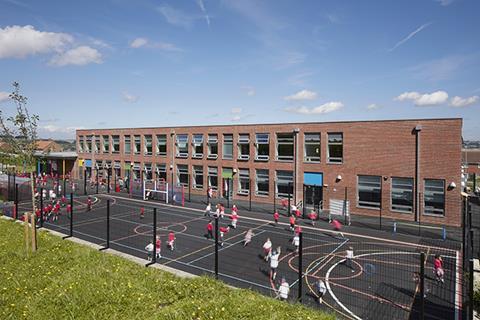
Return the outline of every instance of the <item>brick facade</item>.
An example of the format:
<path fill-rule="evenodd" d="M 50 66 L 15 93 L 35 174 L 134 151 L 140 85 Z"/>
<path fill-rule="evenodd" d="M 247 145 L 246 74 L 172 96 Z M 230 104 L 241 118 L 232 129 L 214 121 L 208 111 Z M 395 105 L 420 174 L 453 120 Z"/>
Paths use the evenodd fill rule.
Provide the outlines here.
<path fill-rule="evenodd" d="M 294 171 L 294 161 L 276 161 L 276 133 L 291 133 L 298 128 L 297 150 L 296 199 L 303 199 L 303 172 L 317 172 L 323 174 L 323 191 L 324 207 L 328 207 L 330 199 L 343 199 L 347 187 L 347 197 L 350 202 L 350 213 L 374 216 L 379 216 L 379 209 L 368 209 L 357 206 L 357 183 L 358 175 L 366 175 L 381 176 L 381 208 L 383 217 L 415 221 L 415 213 L 401 213 L 391 210 L 391 177 L 415 178 L 416 150 L 416 136 L 413 130 L 420 124 L 420 174 L 420 184 L 419 191 L 423 193 L 423 179 L 444 179 L 445 191 L 445 214 L 440 216 L 421 214 L 420 221 L 444 225 L 461 226 L 461 199 L 460 188 L 447 188 L 453 182 L 460 187 L 461 154 L 462 140 L 462 119 L 429 119 L 422 120 L 365 121 L 359 122 L 304 123 L 179 127 L 76 130 L 78 159 L 92 159 L 92 152 L 82 152 L 78 147 L 80 142 L 79 137 L 93 135 L 97 137 L 118 135 L 120 142 L 120 152 L 116 154 L 100 152 L 94 155 L 95 161 L 121 161 L 121 176 L 125 175 L 124 163 L 137 162 L 142 163 L 165 163 L 167 168 L 167 182 L 171 182 L 169 167 L 173 162 L 175 171 L 178 164 L 188 165 L 189 174 L 192 175 L 192 166 L 203 166 L 203 189 L 199 190 L 192 189 L 192 193 L 206 194 L 208 167 L 218 167 L 219 190 L 221 187 L 221 176 L 222 168 L 249 169 L 251 179 L 255 180 L 255 169 L 269 169 L 269 191 L 274 189 L 275 170 Z M 304 133 L 321 133 L 320 163 L 309 163 L 304 161 Z M 343 133 L 343 161 L 339 163 L 327 163 L 328 133 Z M 270 133 L 269 151 L 270 161 L 255 161 L 255 137 L 255 133 Z M 172 157 L 172 147 L 175 143 L 174 139 L 177 134 L 189 134 L 189 158 Z M 246 161 L 238 160 L 238 134 L 250 134 L 250 159 Z M 222 134 L 233 134 L 233 160 L 222 159 Z M 218 156 L 216 160 L 207 159 L 207 134 L 218 134 Z M 194 134 L 203 134 L 203 159 L 192 159 L 192 138 Z M 157 134 L 165 134 L 167 139 L 167 156 L 155 155 Z M 143 135 L 152 135 L 152 144 L 153 154 L 150 156 L 143 154 L 144 146 Z M 133 155 L 134 135 L 141 135 L 141 154 Z M 132 154 L 126 155 L 124 151 L 124 135 L 131 135 Z M 252 193 L 252 201 L 273 202 L 273 192 L 266 196 L 258 196 Z M 238 173 L 233 178 L 233 200 L 246 198 L 237 194 L 238 182 Z M 74 171 L 78 177 L 78 168 Z"/>

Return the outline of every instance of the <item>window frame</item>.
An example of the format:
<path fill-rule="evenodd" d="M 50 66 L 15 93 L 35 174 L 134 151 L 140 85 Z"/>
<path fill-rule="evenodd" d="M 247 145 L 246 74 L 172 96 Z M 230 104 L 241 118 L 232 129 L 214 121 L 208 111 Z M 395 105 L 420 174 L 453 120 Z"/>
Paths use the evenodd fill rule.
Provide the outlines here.
<path fill-rule="evenodd" d="M 286 133 L 278 132 L 280 133 L 276 133 L 276 144 L 275 148 L 276 152 L 276 161 L 292 162 L 294 159 L 294 155 L 295 149 L 294 145 L 295 141 L 294 133 Z M 286 155 L 280 155 L 280 150 L 278 149 L 282 146 L 289 146 L 291 145 L 292 156 Z"/>
<path fill-rule="evenodd" d="M 152 156 L 153 154 L 153 135 L 143 135 L 144 149 L 144 155 L 147 156 Z M 148 151 L 148 149 L 150 146 L 150 151 Z"/>
<path fill-rule="evenodd" d="M 446 183 L 445 179 L 424 178 L 423 181 L 423 193 L 422 210 L 422 215 L 434 217 L 445 217 L 446 205 Z M 427 181 L 431 181 L 442 182 L 442 196 L 443 204 L 442 213 L 440 214 L 428 212 L 425 210 L 427 209 L 426 202 L 426 195 Z M 432 186 L 429 187 L 432 188 Z M 434 187 L 437 188 L 439 187 Z"/>
<path fill-rule="evenodd" d="M 167 135 L 165 134 L 157 134 L 156 136 L 155 134 L 156 142 L 156 155 L 162 156 L 166 156 L 167 154 Z M 166 151 L 159 151 L 162 149 L 159 147 L 164 147 L 164 150 Z"/>
<path fill-rule="evenodd" d="M 164 182 L 166 182 L 167 176 L 167 167 L 166 163 L 155 163 L 155 167 L 156 179 L 158 180 L 163 179 Z M 163 173 L 165 174 L 160 174 Z"/>
<path fill-rule="evenodd" d="M 125 135 L 123 136 L 124 140 L 124 154 L 131 155 L 132 153 L 132 142 L 131 135 Z M 128 146 L 129 152 L 127 152 L 127 144 Z M 128 145 L 127 142 L 127 138 L 128 140 Z"/>
<path fill-rule="evenodd" d="M 190 180 L 188 166 L 187 164 L 177 164 L 176 167 L 176 178 L 177 185 L 181 185 L 183 187 L 188 187 Z M 182 176 L 186 176 L 186 182 L 182 182 Z M 186 173 L 185 171 L 186 168 Z"/>
<path fill-rule="evenodd" d="M 321 134 L 319 131 L 318 133 L 314 132 L 308 132 L 304 133 L 304 162 L 311 163 L 320 163 L 321 161 Z M 316 156 L 309 156 L 307 153 L 307 146 L 314 146 L 318 147 L 318 157 Z M 317 140 L 308 140 L 307 142 L 307 136 L 315 136 L 313 135 L 318 135 L 318 145 L 316 144 Z"/>
<path fill-rule="evenodd" d="M 398 212 L 404 214 L 413 214 L 414 212 L 414 179 L 409 177 L 391 177 L 390 182 L 390 210 L 393 212 Z M 394 191 L 394 180 L 396 180 L 397 179 L 410 180 L 411 182 L 411 210 L 402 210 L 401 207 L 407 207 L 406 205 L 398 204 L 394 204 L 394 197 L 393 199 Z M 401 189 L 399 187 L 398 190 L 406 190 L 406 188 Z M 406 185 L 407 184 L 403 184 L 397 183 L 397 185 Z"/>
<path fill-rule="evenodd" d="M 344 142 L 343 132 L 330 132 L 328 133 L 327 134 L 327 163 L 330 164 L 343 164 L 344 162 L 343 142 Z M 341 146 L 341 150 L 342 156 L 340 157 L 331 157 L 330 154 L 331 153 L 330 148 L 332 146 L 338 146 L 340 145 Z M 332 141 L 331 143 L 330 138 L 330 136 L 334 136 L 332 135 L 340 135 L 341 137 L 341 142 Z"/>
<path fill-rule="evenodd" d="M 141 145 L 142 140 L 141 135 L 134 135 L 134 144 L 133 153 L 134 155 L 138 155 L 142 154 L 142 150 Z M 138 148 L 137 147 L 137 143 L 139 143 Z"/>
<path fill-rule="evenodd" d="M 102 153 L 110 153 L 110 136 L 108 135 L 101 135 L 102 144 L 101 145 L 101 149 Z"/>
<path fill-rule="evenodd" d="M 189 135 L 187 134 L 177 134 L 175 138 L 176 153 L 176 157 L 179 158 L 188 158 L 189 152 L 188 148 L 189 140 Z M 182 148 L 183 152 L 182 153 L 180 148 Z M 179 145 L 184 145 L 182 147 Z"/>
<path fill-rule="evenodd" d="M 222 139 L 222 159 L 228 160 L 232 160 L 233 158 L 234 151 L 233 148 L 233 143 L 234 139 L 233 134 L 223 134 Z M 231 152 L 232 153 L 228 154 L 226 152 L 226 148 L 230 146 Z M 227 139 L 228 137 L 228 141 Z"/>
<path fill-rule="evenodd" d="M 238 135 L 237 148 L 237 160 L 246 161 L 250 160 L 250 134 L 246 133 L 248 134 L 240 134 Z M 248 152 L 248 154 L 244 154 L 242 151 L 242 146 L 247 146 Z"/>
<path fill-rule="evenodd" d="M 218 190 L 218 167 L 214 167 L 208 166 L 207 173 L 207 182 L 209 187 L 213 189 L 211 190 Z M 213 185 L 211 179 L 211 177 L 215 177 L 216 179 L 216 185 Z"/>
<path fill-rule="evenodd" d="M 250 185 L 251 181 L 250 176 L 250 170 L 247 168 L 239 168 L 238 171 L 238 183 L 237 194 L 242 195 L 249 195 L 250 191 Z M 242 187 L 242 182 L 246 181 L 244 180 L 246 179 L 248 187 L 246 189 Z"/>
<path fill-rule="evenodd" d="M 202 190 L 204 189 L 204 173 L 203 166 L 199 165 L 193 165 L 192 171 L 193 177 L 193 182 L 192 187 L 193 189 Z M 201 176 L 202 184 L 200 185 L 197 184 L 197 180 L 199 173 L 200 172 L 201 174 Z M 199 171 L 197 170 L 199 169 L 202 171 Z"/>
<path fill-rule="evenodd" d="M 270 170 L 268 169 L 255 169 L 255 195 L 257 196 L 264 197 L 268 197 L 270 193 L 270 189 L 269 186 L 270 182 L 270 178 L 269 176 Z M 259 176 L 262 176 L 262 180 L 263 178 L 264 180 L 266 175 L 266 179 L 267 191 L 259 191 L 258 185 L 259 180 Z M 264 171 L 264 172 L 259 175 L 259 171 Z"/>
<path fill-rule="evenodd" d="M 203 153 L 204 153 L 203 149 L 204 141 L 204 135 L 202 134 L 193 134 L 192 141 L 192 158 L 196 158 L 199 159 L 203 158 Z M 199 153 L 197 149 L 198 147 L 201 152 Z"/>
<path fill-rule="evenodd" d="M 207 159 L 218 159 L 218 134 L 208 134 L 207 147 L 208 151 L 207 149 L 208 154 L 207 155 Z M 212 146 L 215 146 L 216 148 L 216 153 L 212 153 L 212 149 L 211 151 Z"/>
<path fill-rule="evenodd" d="M 111 149 L 111 153 L 114 154 L 119 154 L 120 152 L 120 136 L 118 135 L 112 135 L 111 138 L 111 142 L 112 144 Z"/>
<path fill-rule="evenodd" d="M 356 205 L 358 208 L 374 210 L 380 210 L 382 205 L 382 176 L 370 175 L 357 175 L 357 184 Z M 378 206 L 376 206 L 376 202 L 362 201 L 360 199 L 360 190 L 361 192 L 360 183 L 360 178 L 362 177 L 367 177 L 378 178 L 379 184 L 378 184 L 380 199 L 378 203 Z M 370 184 L 373 182 L 363 182 L 363 184 L 371 183 Z M 371 206 L 367 205 L 369 204 L 373 204 Z"/>
<path fill-rule="evenodd" d="M 275 187 L 275 194 L 276 198 L 288 197 L 289 196 L 291 197 L 293 194 L 293 182 L 294 178 L 293 171 L 287 170 L 276 170 L 275 173 L 275 182 L 276 180 Z M 289 193 L 280 193 L 279 190 L 279 186 L 284 186 L 283 181 L 287 182 L 286 183 L 286 187 L 287 189 L 291 189 Z M 289 175 L 283 175 L 283 173 L 287 173 L 291 173 L 291 179 L 287 179 L 283 178 L 284 177 L 289 177 Z M 282 173 L 282 175 L 279 175 L 279 173 Z M 280 176 L 282 176 L 283 177 L 281 179 Z M 282 184 L 279 182 L 282 181 Z"/>
<path fill-rule="evenodd" d="M 258 161 L 269 161 L 270 157 L 270 134 L 268 133 L 256 133 L 255 138 L 255 160 Z M 262 146 L 266 146 L 267 151 L 268 155 L 260 155 L 259 152 L 259 148 L 260 144 Z M 261 135 L 266 135 L 267 139 L 259 139 L 260 134 Z"/>

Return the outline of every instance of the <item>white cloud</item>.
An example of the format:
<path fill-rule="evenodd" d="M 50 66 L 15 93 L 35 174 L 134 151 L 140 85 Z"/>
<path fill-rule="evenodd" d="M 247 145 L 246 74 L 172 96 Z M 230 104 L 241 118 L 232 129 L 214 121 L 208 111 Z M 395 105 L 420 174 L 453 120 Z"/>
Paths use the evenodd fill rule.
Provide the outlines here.
<path fill-rule="evenodd" d="M 310 100 L 312 100 L 316 98 L 317 97 L 317 93 L 304 89 L 292 95 L 284 97 L 284 100 L 291 101 Z"/>
<path fill-rule="evenodd" d="M 381 106 L 377 104 L 371 104 L 367 106 L 368 111 L 369 110 L 373 110 L 381 108 Z"/>
<path fill-rule="evenodd" d="M 395 44 L 389 51 L 393 51 L 394 50 L 400 46 L 405 43 L 413 37 L 418 33 L 430 25 L 431 25 L 431 22 L 424 24 L 412 32 L 406 37 Z"/>
<path fill-rule="evenodd" d="M 147 44 L 148 42 L 149 41 L 145 38 L 136 38 L 130 43 L 130 47 L 135 48 L 139 48 Z"/>
<path fill-rule="evenodd" d="M 401 101 L 412 100 L 416 106 L 426 106 L 439 105 L 444 103 L 448 100 L 448 96 L 447 92 L 443 91 L 438 91 L 428 94 L 421 94 L 417 92 L 407 92 L 403 93 L 395 98 L 394 100 Z"/>
<path fill-rule="evenodd" d="M 287 108 L 284 109 L 285 111 L 293 113 L 303 114 L 307 115 L 312 114 L 324 114 L 328 113 L 333 112 L 340 109 L 344 106 L 343 103 L 336 101 L 332 102 L 329 102 L 316 107 L 310 109 L 304 106 Z"/>
<path fill-rule="evenodd" d="M 210 18 L 207 11 L 206 10 L 203 0 L 197 0 L 197 3 L 203 13 L 208 26 L 210 26 Z"/>
<path fill-rule="evenodd" d="M 39 129 L 43 130 L 44 132 L 53 133 L 73 133 L 77 130 L 79 129 L 83 129 L 83 127 L 72 127 L 74 126 L 68 127 L 61 127 L 54 125 L 48 124 L 50 125 L 39 126 Z"/>
<path fill-rule="evenodd" d="M 242 112 L 242 108 L 236 107 L 237 108 L 232 108 L 231 111 L 232 114 L 240 114 Z"/>
<path fill-rule="evenodd" d="M 240 88 L 244 90 L 245 90 L 245 91 L 248 97 L 249 96 L 254 96 L 256 93 L 255 88 L 251 86 L 244 86 Z"/>
<path fill-rule="evenodd" d="M 194 21 L 193 17 L 187 14 L 168 5 L 164 5 L 157 8 L 157 10 L 163 15 L 167 22 L 175 26 L 183 27 L 186 28 L 190 28 L 192 25 Z"/>
<path fill-rule="evenodd" d="M 74 65 L 81 66 L 86 65 L 92 63 L 102 63 L 102 57 L 101 53 L 97 50 L 88 46 L 80 46 L 59 54 L 53 57 L 50 61 L 50 65 L 59 66 Z"/>
<path fill-rule="evenodd" d="M 9 94 L 10 93 L 4 92 L 0 92 L 0 102 L 2 102 L 6 101 L 10 99 Z"/>
<path fill-rule="evenodd" d="M 130 103 L 134 103 L 138 101 L 139 100 L 139 96 L 133 95 L 127 92 L 123 92 L 122 95 L 123 100 Z"/>
<path fill-rule="evenodd" d="M 456 96 L 452 98 L 450 102 L 450 105 L 454 107 L 464 107 L 469 106 L 475 104 L 479 101 L 479 96 L 473 96 L 466 98 L 462 98 L 458 96 Z"/>
<path fill-rule="evenodd" d="M 8 26 L 3 29 L 0 28 L 0 58 L 23 58 L 31 55 L 62 51 L 65 46 L 73 41 L 73 37 L 67 34 L 61 33 L 47 32 L 37 31 L 32 25 L 20 26 L 15 25 L 13 26 Z"/>
<path fill-rule="evenodd" d="M 236 115 L 232 117 L 231 121 L 240 121 L 242 118 L 242 116 L 238 115 Z"/>
<path fill-rule="evenodd" d="M 454 0 L 434 0 L 437 2 L 442 6 L 447 6 L 454 2 Z"/>

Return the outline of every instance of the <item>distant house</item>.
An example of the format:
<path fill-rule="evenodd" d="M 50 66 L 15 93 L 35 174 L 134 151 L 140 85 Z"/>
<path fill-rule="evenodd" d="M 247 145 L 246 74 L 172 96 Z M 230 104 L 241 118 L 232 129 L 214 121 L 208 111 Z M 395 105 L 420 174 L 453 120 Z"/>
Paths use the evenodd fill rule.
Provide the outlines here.
<path fill-rule="evenodd" d="M 37 142 L 37 146 L 36 151 L 42 152 L 43 153 L 58 152 L 63 151 L 63 150 L 62 146 L 53 140 L 38 140 Z"/>

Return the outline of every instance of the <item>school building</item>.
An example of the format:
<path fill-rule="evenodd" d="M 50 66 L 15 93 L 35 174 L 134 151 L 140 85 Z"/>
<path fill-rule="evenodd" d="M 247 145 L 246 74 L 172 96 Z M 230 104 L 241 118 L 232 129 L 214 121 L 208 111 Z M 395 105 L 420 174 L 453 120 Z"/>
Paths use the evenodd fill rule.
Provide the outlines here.
<path fill-rule="evenodd" d="M 453 226 L 461 226 L 462 118 L 428 119 L 267 124 L 105 129 L 91 129 L 77 130 L 76 135 L 78 158 L 74 171 L 76 176 L 91 175 L 96 167 L 111 167 L 115 176 L 125 179 L 161 179 L 188 187 L 192 194 L 205 195 L 209 186 L 220 196 L 228 195 L 233 202 L 251 197 L 254 202 L 272 203 L 277 198 L 291 197 L 293 203 L 301 203 L 307 207 L 318 205 L 333 212 L 339 208 L 353 215 L 381 216 L 399 220 L 416 221 Z"/>

